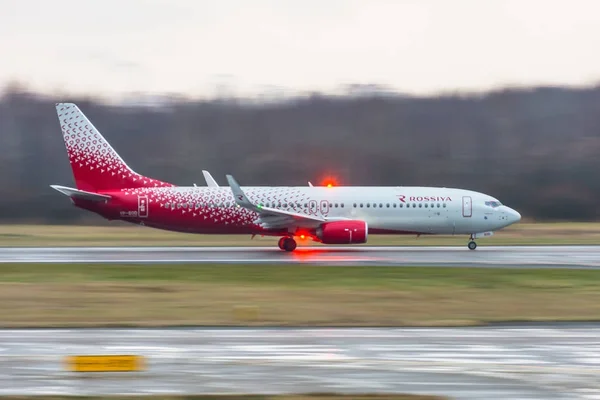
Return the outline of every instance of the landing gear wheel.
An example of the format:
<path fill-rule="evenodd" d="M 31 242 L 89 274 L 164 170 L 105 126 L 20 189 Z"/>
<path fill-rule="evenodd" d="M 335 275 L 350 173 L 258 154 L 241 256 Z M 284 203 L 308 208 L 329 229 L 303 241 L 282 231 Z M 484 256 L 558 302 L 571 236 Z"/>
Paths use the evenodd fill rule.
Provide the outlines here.
<path fill-rule="evenodd" d="M 283 237 L 279 239 L 278 243 L 278 247 L 282 250 L 284 250 L 284 242 L 286 238 L 287 237 Z"/>
<path fill-rule="evenodd" d="M 471 250 L 475 250 L 477 246 L 476 242 L 474 241 L 470 241 L 468 244 L 468 248 Z"/>
<path fill-rule="evenodd" d="M 288 238 L 283 238 L 283 250 L 287 251 L 288 252 L 294 251 L 296 249 L 297 245 L 296 241 L 292 238 L 286 237 Z"/>

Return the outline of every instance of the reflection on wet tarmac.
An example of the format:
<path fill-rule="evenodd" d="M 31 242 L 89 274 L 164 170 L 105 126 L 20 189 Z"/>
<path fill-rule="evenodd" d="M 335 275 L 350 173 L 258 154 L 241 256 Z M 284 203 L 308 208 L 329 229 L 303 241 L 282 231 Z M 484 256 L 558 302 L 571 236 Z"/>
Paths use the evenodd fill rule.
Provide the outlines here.
<path fill-rule="evenodd" d="M 275 248 L 250 247 L 129 247 L 91 248 L 87 247 L 59 248 L 0 248 L 0 262 L 123 263 L 235 263 L 251 264 L 256 263 L 287 264 L 367 265 L 398 266 L 472 266 L 485 268 L 522 266 L 541 268 L 600 268 L 600 246 L 481 246 L 474 251 L 461 247 L 311 247 L 299 248 L 295 253 L 287 253 Z"/>
<path fill-rule="evenodd" d="M 403 392 L 447 395 L 457 399 L 553 399 L 598 398 L 600 391 L 597 378 L 600 372 L 600 325 L 565 325 L 558 326 L 478 328 L 330 329 L 74 329 L 0 330 L 0 394 L 61 394 L 84 395 L 92 394 L 205 393 L 357 392 Z M 64 364 L 64 356 L 77 354 L 137 354 L 147 357 L 148 367 L 144 372 L 83 375 L 67 371 Z"/>

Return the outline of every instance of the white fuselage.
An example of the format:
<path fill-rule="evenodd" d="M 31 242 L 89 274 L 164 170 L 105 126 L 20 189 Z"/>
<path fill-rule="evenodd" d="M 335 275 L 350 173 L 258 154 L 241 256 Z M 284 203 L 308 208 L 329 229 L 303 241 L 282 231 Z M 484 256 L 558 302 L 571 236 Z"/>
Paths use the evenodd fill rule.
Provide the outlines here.
<path fill-rule="evenodd" d="M 355 219 L 367 221 L 371 233 L 403 233 L 444 234 L 471 234 L 495 231 L 520 221 L 521 217 L 517 211 L 503 205 L 496 199 L 488 195 L 473 191 L 459 189 L 426 187 L 303 187 L 299 189 L 308 194 L 309 201 L 305 210 L 303 202 L 300 212 L 321 216 L 331 220 L 339 219 Z M 270 206 L 292 211 L 290 204 L 270 202 Z M 247 192 L 253 192 L 250 187 Z"/>
<path fill-rule="evenodd" d="M 305 215 L 322 217 L 329 221 L 353 219 L 368 222 L 369 234 L 402 233 L 445 234 L 474 234 L 495 231 L 519 221 L 521 217 L 515 210 L 503 205 L 496 199 L 488 195 L 472 191 L 459 189 L 425 187 L 243 187 L 244 192 L 253 203 L 271 208 Z M 154 219 L 167 229 L 171 223 L 176 230 L 180 222 L 189 228 L 198 227 L 198 232 L 207 233 L 225 230 L 235 233 L 236 228 L 250 228 L 255 217 L 251 211 L 236 206 L 230 187 L 169 187 L 128 190 L 128 195 L 137 196 L 141 194 L 150 198 L 150 212 L 146 221 L 149 226 Z"/>

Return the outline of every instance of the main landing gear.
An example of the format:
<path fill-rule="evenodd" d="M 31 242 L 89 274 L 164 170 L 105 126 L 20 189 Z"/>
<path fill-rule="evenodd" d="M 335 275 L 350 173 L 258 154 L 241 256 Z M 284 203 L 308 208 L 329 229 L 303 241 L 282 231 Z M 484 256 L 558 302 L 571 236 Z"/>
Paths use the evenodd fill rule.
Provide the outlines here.
<path fill-rule="evenodd" d="M 297 244 L 295 240 L 291 237 L 281 237 L 278 243 L 279 248 L 286 251 L 290 252 L 295 250 L 297 246 Z"/>
<path fill-rule="evenodd" d="M 470 237 L 470 240 L 468 244 L 468 248 L 471 250 L 475 250 L 477 247 L 477 245 L 475 241 L 474 242 L 474 237 L 472 234 Z"/>

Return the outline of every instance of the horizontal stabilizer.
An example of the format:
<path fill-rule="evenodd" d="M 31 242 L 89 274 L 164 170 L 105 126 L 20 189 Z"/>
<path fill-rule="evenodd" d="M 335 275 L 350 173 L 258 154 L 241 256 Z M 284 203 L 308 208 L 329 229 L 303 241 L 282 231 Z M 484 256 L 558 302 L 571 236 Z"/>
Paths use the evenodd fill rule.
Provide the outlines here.
<path fill-rule="evenodd" d="M 50 185 L 52 188 L 69 197 L 74 198 L 87 200 L 100 202 L 104 202 L 110 199 L 112 196 L 95 193 L 85 191 L 67 187 L 58 185 Z"/>

